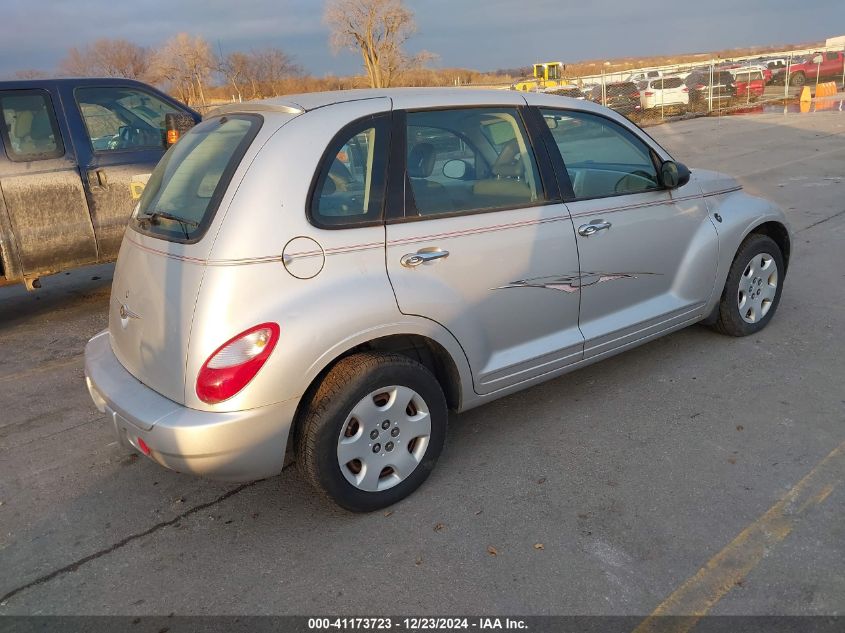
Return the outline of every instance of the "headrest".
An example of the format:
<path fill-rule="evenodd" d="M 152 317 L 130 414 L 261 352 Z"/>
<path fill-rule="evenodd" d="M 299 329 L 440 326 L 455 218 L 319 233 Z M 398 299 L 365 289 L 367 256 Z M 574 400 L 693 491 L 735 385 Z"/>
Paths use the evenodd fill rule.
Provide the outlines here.
<path fill-rule="evenodd" d="M 407 171 L 410 178 L 428 178 L 432 173 L 434 168 L 436 156 L 436 151 L 433 145 L 429 143 L 419 143 L 409 150 Z"/>
<path fill-rule="evenodd" d="M 44 140 L 49 138 L 53 132 L 49 117 L 46 110 L 40 110 L 35 115 L 32 120 L 30 133 L 33 139 Z"/>
<path fill-rule="evenodd" d="M 497 159 L 491 168 L 494 175 L 498 177 L 511 178 L 523 178 L 525 171 L 525 167 L 516 138 L 506 143 Z"/>
<path fill-rule="evenodd" d="M 27 110 L 18 111 L 14 129 L 14 133 L 17 138 L 22 139 L 30 135 L 32 126 L 33 116 L 32 112 Z"/>

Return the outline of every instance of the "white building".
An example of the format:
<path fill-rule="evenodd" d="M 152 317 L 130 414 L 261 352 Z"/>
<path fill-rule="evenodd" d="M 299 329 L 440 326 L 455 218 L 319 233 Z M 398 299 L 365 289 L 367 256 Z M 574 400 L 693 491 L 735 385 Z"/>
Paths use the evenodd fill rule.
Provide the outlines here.
<path fill-rule="evenodd" d="M 845 49 L 845 35 L 829 38 L 826 41 L 826 47 L 830 48 L 839 47 Z"/>

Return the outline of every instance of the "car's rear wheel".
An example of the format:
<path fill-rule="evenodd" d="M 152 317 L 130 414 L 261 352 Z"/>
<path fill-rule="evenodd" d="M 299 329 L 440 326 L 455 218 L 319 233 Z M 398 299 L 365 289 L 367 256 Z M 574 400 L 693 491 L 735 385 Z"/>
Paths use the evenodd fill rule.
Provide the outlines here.
<path fill-rule="evenodd" d="M 797 87 L 800 87 L 804 85 L 806 81 L 806 75 L 802 72 L 798 72 L 791 75 L 789 81 L 790 85 L 793 85 Z"/>
<path fill-rule="evenodd" d="M 767 236 L 753 233 L 741 245 L 733 261 L 720 301 L 718 319 L 714 326 L 716 330 L 724 334 L 734 336 L 746 336 L 762 330 L 773 317 L 779 304 L 785 270 L 783 256 L 780 248 L 774 240 Z"/>
<path fill-rule="evenodd" d="M 329 371 L 311 399 L 299 432 L 297 462 L 306 479 L 317 489 L 343 508 L 353 511 L 372 511 L 392 504 L 409 495 L 423 483 L 433 468 L 444 445 L 448 415 L 446 401 L 440 385 L 428 369 L 410 358 L 396 354 L 361 353 L 344 358 Z"/>

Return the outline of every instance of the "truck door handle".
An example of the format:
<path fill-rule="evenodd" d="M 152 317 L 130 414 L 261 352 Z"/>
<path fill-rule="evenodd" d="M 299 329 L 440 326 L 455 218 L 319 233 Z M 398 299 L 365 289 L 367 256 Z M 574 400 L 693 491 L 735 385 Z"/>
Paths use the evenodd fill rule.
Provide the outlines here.
<path fill-rule="evenodd" d="M 413 268 L 425 263 L 448 257 L 449 255 L 449 251 L 434 249 L 430 250 L 425 249 L 404 255 L 400 260 L 401 265 L 408 268 Z"/>
<path fill-rule="evenodd" d="M 106 188 L 108 185 L 108 178 L 106 172 L 102 169 L 98 169 L 94 170 L 88 170 L 88 179 L 90 187 L 97 187 Z"/>
<path fill-rule="evenodd" d="M 611 228 L 612 224 L 603 220 L 597 220 L 580 226 L 578 230 L 579 235 L 587 237 L 592 235 L 599 231 Z"/>

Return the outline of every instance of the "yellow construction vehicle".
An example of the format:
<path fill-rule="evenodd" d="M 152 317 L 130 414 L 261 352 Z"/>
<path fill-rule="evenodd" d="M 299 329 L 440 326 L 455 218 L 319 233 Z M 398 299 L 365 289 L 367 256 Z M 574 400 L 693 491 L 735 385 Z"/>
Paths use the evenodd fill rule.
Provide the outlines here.
<path fill-rule="evenodd" d="M 513 85 L 512 88 L 519 91 L 531 91 L 546 90 L 563 87 L 570 84 L 563 77 L 563 73 L 567 67 L 561 62 L 542 62 L 533 65 L 533 78 L 521 80 Z"/>

